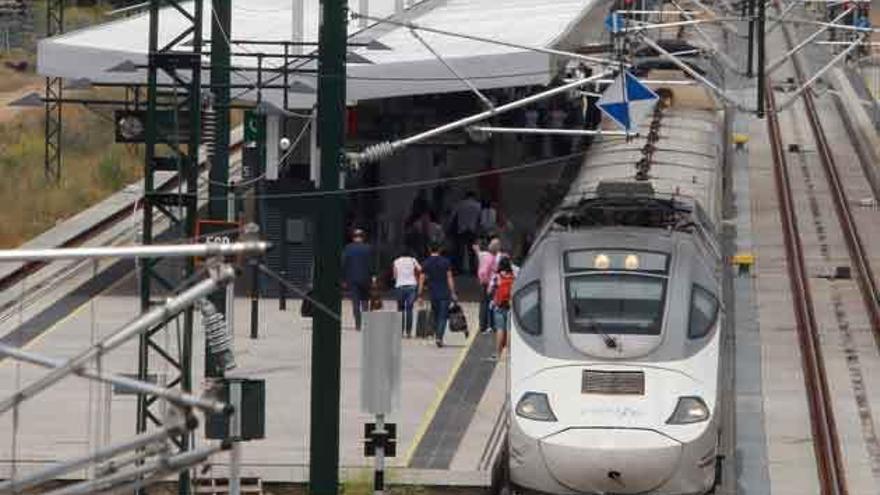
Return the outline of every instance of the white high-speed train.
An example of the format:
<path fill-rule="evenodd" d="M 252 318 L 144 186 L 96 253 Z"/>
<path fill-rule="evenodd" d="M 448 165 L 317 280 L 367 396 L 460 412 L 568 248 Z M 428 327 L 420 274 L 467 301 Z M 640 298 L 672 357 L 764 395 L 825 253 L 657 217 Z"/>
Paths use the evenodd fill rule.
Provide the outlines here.
<path fill-rule="evenodd" d="M 608 138 L 594 143 L 567 195 L 532 248 L 516 282 L 510 335 L 508 464 L 510 481 L 517 492 L 616 494 L 697 494 L 713 489 L 719 434 L 719 349 L 722 320 L 720 228 L 723 143 L 723 114 L 704 92 L 691 89 L 661 92 L 665 97 L 640 127 L 642 135 L 634 139 Z"/>

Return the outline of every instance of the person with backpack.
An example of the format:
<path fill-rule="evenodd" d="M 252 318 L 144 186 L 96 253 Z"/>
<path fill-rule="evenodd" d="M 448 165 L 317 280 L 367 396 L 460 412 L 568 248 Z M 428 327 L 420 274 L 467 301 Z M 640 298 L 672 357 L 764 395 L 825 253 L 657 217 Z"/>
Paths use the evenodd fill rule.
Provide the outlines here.
<path fill-rule="evenodd" d="M 488 289 L 490 281 L 496 272 L 499 260 L 508 255 L 501 251 L 501 243 L 500 239 L 496 237 L 491 237 L 484 251 L 479 244 L 475 244 L 473 248 L 478 260 L 478 269 L 477 273 L 481 291 L 481 296 L 479 312 L 479 327 L 481 334 L 490 331 L 494 331 L 494 322 L 489 308 L 491 302 Z"/>
<path fill-rule="evenodd" d="M 435 342 L 438 348 L 443 347 L 443 336 L 447 324 L 450 305 L 451 301 L 457 301 L 452 266 L 449 260 L 441 254 L 442 246 L 433 242 L 430 248 L 430 256 L 423 261 L 418 290 L 420 302 L 424 301 L 425 287 L 430 294 L 431 308 L 434 319 Z"/>
<path fill-rule="evenodd" d="M 515 269 L 509 257 L 502 257 L 498 262 L 497 270 L 490 283 L 489 290 L 491 297 L 491 311 L 493 318 L 496 335 L 496 351 L 491 360 L 497 360 L 506 346 L 509 327 L 509 317 L 512 304 L 512 291 L 516 276 Z"/>
<path fill-rule="evenodd" d="M 421 273 L 421 266 L 412 254 L 412 249 L 402 254 L 394 260 L 392 265 L 398 306 L 398 311 L 403 312 L 403 332 L 406 337 L 411 337 L 413 325 L 413 307 L 416 299 L 418 288 L 418 284 Z"/>

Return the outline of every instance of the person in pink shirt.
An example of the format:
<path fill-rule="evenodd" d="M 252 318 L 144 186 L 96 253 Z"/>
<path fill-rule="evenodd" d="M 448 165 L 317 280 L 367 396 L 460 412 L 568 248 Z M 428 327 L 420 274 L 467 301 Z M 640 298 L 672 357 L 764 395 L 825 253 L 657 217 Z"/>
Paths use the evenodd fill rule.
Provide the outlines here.
<path fill-rule="evenodd" d="M 485 332 L 494 330 L 494 325 L 489 310 L 489 298 L 488 287 L 491 280 L 496 271 L 500 259 L 506 255 L 501 250 L 501 240 L 497 237 L 491 237 L 485 250 L 481 249 L 480 244 L 474 244 L 473 248 L 478 260 L 478 267 L 477 274 L 481 289 L 481 297 L 479 313 L 480 331 Z"/>

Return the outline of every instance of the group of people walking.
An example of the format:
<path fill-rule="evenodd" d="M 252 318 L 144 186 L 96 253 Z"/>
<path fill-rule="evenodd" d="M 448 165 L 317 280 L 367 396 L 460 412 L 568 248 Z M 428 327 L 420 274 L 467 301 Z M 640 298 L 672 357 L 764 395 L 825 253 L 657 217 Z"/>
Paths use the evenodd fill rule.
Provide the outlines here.
<path fill-rule="evenodd" d="M 443 253 L 443 245 L 433 241 L 428 248 L 428 255 L 421 260 L 411 247 L 394 259 L 391 268 L 398 310 L 402 312 L 403 327 L 402 332 L 405 337 L 411 337 L 416 324 L 415 311 L 417 305 L 423 308 L 429 303 L 430 322 L 437 347 L 442 347 L 444 336 L 450 316 L 450 308 L 458 310 L 458 299 L 453 264 Z M 472 243 L 469 255 L 476 261 L 480 290 L 479 328 L 481 332 L 494 331 L 497 336 L 496 352 L 493 358 L 497 357 L 506 345 L 512 302 L 512 287 L 517 273 L 509 255 L 503 252 L 501 238 L 491 237 L 484 246 L 477 242 Z M 372 249 L 365 241 L 366 235 L 363 230 L 356 229 L 343 254 L 344 285 L 349 289 L 356 329 L 361 330 L 362 312 L 367 309 L 377 283 L 372 264 L 373 258 Z"/>
<path fill-rule="evenodd" d="M 500 209 L 496 189 L 486 185 L 479 198 L 475 191 L 465 191 L 461 199 L 447 207 L 440 205 L 430 206 L 424 191 L 420 191 L 413 202 L 412 210 L 406 222 L 404 232 L 404 243 L 418 257 L 428 256 L 431 245 L 439 245 L 452 264 L 455 275 L 464 274 L 475 275 L 477 268 L 477 261 L 470 247 L 480 238 L 500 237 L 507 245 L 512 244 L 513 225 Z M 491 165 L 487 165 L 487 170 L 492 170 Z M 443 197 L 451 197 L 447 192 Z"/>

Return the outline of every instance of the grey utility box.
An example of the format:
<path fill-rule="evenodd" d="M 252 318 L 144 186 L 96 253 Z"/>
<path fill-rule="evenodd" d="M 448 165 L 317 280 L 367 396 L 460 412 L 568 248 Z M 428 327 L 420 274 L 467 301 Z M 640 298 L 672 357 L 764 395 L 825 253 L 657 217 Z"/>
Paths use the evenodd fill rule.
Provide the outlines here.
<path fill-rule="evenodd" d="M 211 439 L 230 439 L 238 441 L 243 441 L 261 439 L 265 437 L 265 380 L 227 378 L 223 378 L 219 399 L 235 407 L 235 413 L 231 415 L 215 414 L 208 416 L 206 422 L 206 438 Z"/>

